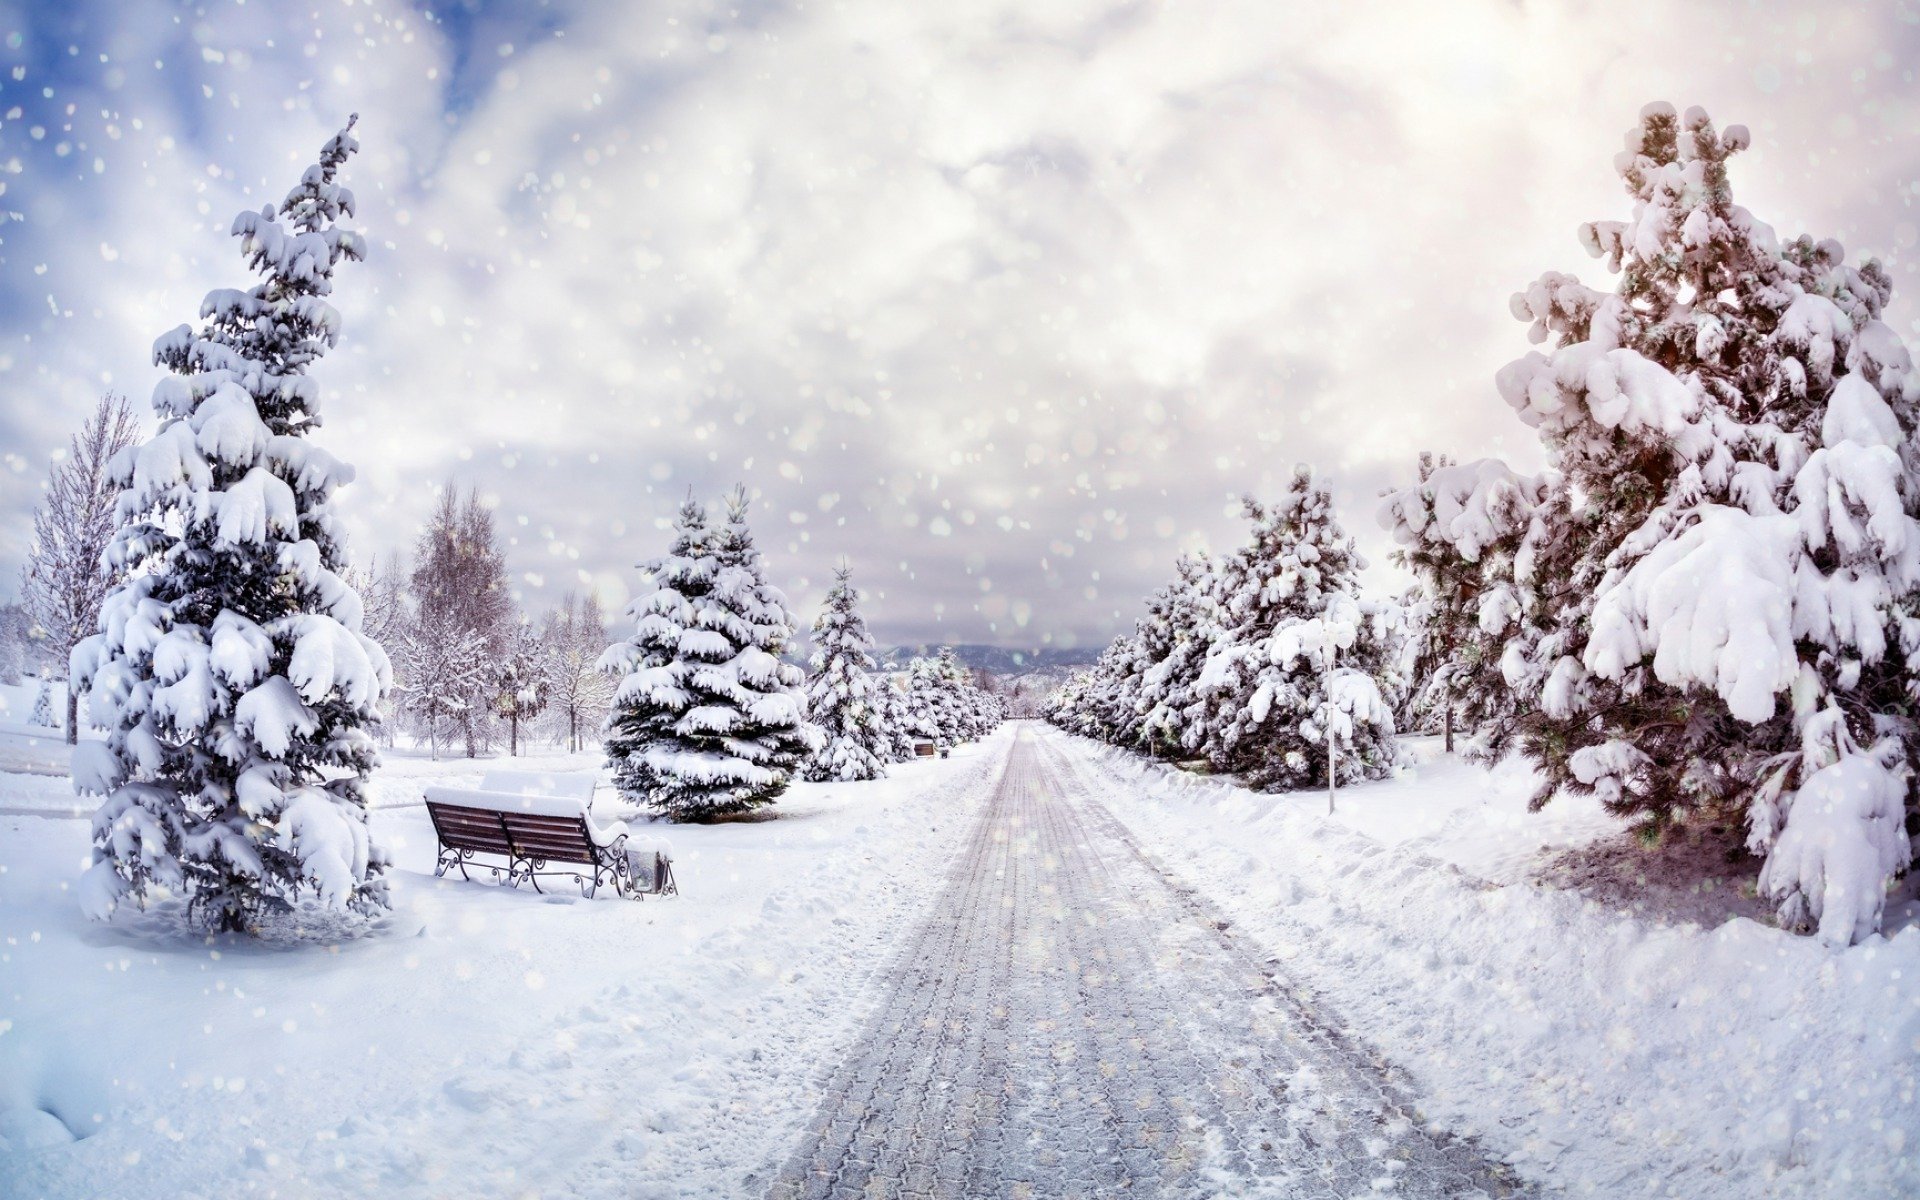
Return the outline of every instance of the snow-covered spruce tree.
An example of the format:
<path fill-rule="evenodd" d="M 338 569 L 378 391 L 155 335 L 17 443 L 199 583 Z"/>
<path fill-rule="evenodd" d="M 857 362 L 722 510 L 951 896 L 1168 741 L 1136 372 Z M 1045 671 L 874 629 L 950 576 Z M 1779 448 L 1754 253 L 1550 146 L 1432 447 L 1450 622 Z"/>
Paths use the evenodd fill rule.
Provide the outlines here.
<path fill-rule="evenodd" d="M 1546 502 L 1556 476 L 1523 477 L 1493 459 L 1457 464 L 1423 454 L 1415 486 L 1387 495 L 1379 517 L 1400 543 L 1394 558 L 1413 573 L 1422 586 L 1416 627 L 1401 656 L 1415 708 L 1436 713 L 1451 748 L 1454 723 L 1469 733 L 1468 755 L 1490 762 L 1510 754 L 1523 728 L 1522 716 L 1533 708 L 1509 687 L 1502 667 L 1509 629 L 1528 612 L 1554 608 L 1565 580 L 1523 594 L 1515 585 L 1515 562 L 1533 563 L 1562 555 L 1565 547 L 1540 545 L 1533 518 Z"/>
<path fill-rule="evenodd" d="M 951 714 L 952 739 L 956 744 L 976 740 L 990 728 L 980 694 L 971 672 L 960 660 L 951 646 L 943 646 L 935 660 L 939 675 L 948 692 L 948 710 Z"/>
<path fill-rule="evenodd" d="M 843 565 L 836 571 L 835 582 L 812 629 L 814 648 L 806 689 L 809 720 L 820 730 L 825 741 L 806 766 L 806 777 L 813 780 L 860 781 L 885 777 L 885 764 L 892 756 L 892 740 L 879 690 L 888 686 L 874 676 L 875 664 L 871 655 L 872 641 L 858 607 L 858 596 L 851 582 L 851 568 Z"/>
<path fill-rule="evenodd" d="M 1117 636 L 1087 671 L 1076 700 L 1071 727 L 1073 732 L 1111 744 L 1132 748 L 1135 744 L 1138 725 L 1133 700 L 1138 679 L 1134 669 L 1141 655 L 1135 634 Z"/>
<path fill-rule="evenodd" d="M 1218 593 L 1222 628 L 1209 647 L 1196 691 L 1205 703 L 1199 748 L 1217 770 L 1239 774 L 1252 786 L 1268 789 L 1303 788 L 1326 782 L 1329 732 L 1338 739 L 1337 778 L 1346 783 L 1383 777 L 1399 762 L 1389 697 L 1394 690 L 1394 645 L 1386 606 L 1361 594 L 1357 573 L 1365 565 L 1335 517 L 1329 494 L 1302 465 L 1283 494 L 1269 505 L 1248 498 L 1245 509 L 1253 525 L 1253 541 L 1222 564 Z"/>
<path fill-rule="evenodd" d="M 1920 645 L 1920 503 L 1914 438 L 1920 383 L 1902 340 L 1879 319 L 1892 285 L 1877 261 L 1850 268 L 1836 242 L 1779 242 L 1772 230 L 1732 200 L 1725 163 L 1749 141 L 1741 126 L 1717 135 L 1704 111 L 1647 106 L 1615 164 L 1634 203 L 1631 220 L 1583 226 L 1582 242 L 1620 276 L 1610 292 L 1550 272 L 1512 302 L 1536 340 L 1557 339 L 1551 353 L 1529 353 L 1499 373 L 1501 395 L 1541 437 L 1552 464 L 1509 567 L 1493 572 L 1480 624 L 1503 638 L 1502 675 L 1524 706 L 1518 747 L 1543 770 L 1540 804 L 1557 792 L 1598 794 L 1611 809 L 1657 826 L 1686 810 L 1745 815 L 1750 849 L 1767 857 L 1758 883 L 1789 925 L 1814 924 L 1823 940 L 1846 944 L 1879 927 L 1888 880 L 1908 867 L 1916 732 L 1914 657 Z"/>
<path fill-rule="evenodd" d="M 915 657 L 908 663 L 907 676 L 908 724 L 917 734 L 934 742 L 939 747 L 948 749 L 962 740 L 962 720 L 953 690 L 936 658 Z"/>
<path fill-rule="evenodd" d="M 1147 614 L 1136 631 L 1145 668 L 1138 687 L 1139 740 L 1142 751 L 1161 758 L 1176 759 L 1186 758 L 1185 732 L 1194 721 L 1196 700 L 1194 689 L 1204 664 L 1208 642 L 1205 631 L 1213 625 L 1211 609 L 1212 563 L 1204 554 L 1178 558 L 1175 579 L 1149 600 Z"/>
<path fill-rule="evenodd" d="M 696 820 L 749 810 L 777 799 L 819 739 L 804 717 L 803 672 L 779 659 L 792 635 L 794 620 L 779 591 L 766 582 L 746 522 L 745 494 L 737 490 L 729 500 L 729 522 L 719 530 L 709 528 L 704 508 L 691 498 L 682 507 L 670 551 L 642 566 L 655 588 L 628 607 L 636 633 L 605 651 L 601 668 L 621 675 L 608 724 L 607 747 L 617 786 L 633 799 L 675 819 Z"/>
<path fill-rule="evenodd" d="M 915 742 L 920 732 L 908 694 L 897 682 L 891 672 L 882 672 L 874 679 L 881 726 L 887 737 L 886 755 L 888 762 L 899 763 L 911 761 L 916 757 Z"/>
<path fill-rule="evenodd" d="M 363 784 L 378 759 L 370 730 L 390 674 L 386 654 L 361 633 L 361 603 L 340 576 L 345 560 L 328 502 L 353 471 L 305 438 L 319 423 L 319 391 L 306 371 L 338 338 L 339 316 L 327 299 L 338 262 L 362 257 L 362 239 L 338 223 L 353 213 L 353 197 L 335 176 L 356 146 L 348 122 L 278 209 L 241 213 L 232 227 L 259 282 L 250 289 L 211 292 L 199 332 L 184 325 L 155 342 L 155 361 L 175 373 L 155 387 L 154 405 L 163 423 L 151 440 L 114 458 L 122 528 L 108 550 L 110 566 L 126 575 L 102 606 L 101 632 L 74 650 L 73 677 L 91 690 L 94 717 L 108 728 L 108 740 L 77 747 L 72 774 L 77 791 L 105 796 L 93 824 L 94 860 L 81 885 L 88 913 L 103 919 L 125 900 L 143 904 L 159 892 L 185 896 L 192 917 L 217 930 L 245 930 L 310 893 L 329 907 L 367 913 L 386 905 L 385 856 L 369 839 Z"/>

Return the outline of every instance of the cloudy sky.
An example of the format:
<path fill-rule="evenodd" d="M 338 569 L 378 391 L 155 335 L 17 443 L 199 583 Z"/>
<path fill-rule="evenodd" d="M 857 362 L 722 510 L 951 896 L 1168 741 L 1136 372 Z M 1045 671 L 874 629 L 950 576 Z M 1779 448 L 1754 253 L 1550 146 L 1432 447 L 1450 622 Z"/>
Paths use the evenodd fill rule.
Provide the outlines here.
<path fill-rule="evenodd" d="M 227 229 L 236 210 L 278 200 L 351 111 L 364 149 L 347 170 L 374 253 L 339 278 L 344 341 L 318 368 L 330 419 L 320 438 L 361 472 L 339 499 L 358 559 L 410 543 L 437 487 L 474 486 L 497 507 L 522 600 L 536 610 L 574 587 L 623 601 L 681 495 L 749 484 L 773 573 L 808 614 L 837 558 L 853 561 L 881 640 L 1090 645 L 1129 623 L 1182 547 L 1235 544 L 1234 496 L 1274 490 L 1298 460 L 1317 464 L 1388 584 L 1373 497 L 1428 449 L 1533 461 L 1533 442 L 1492 388 L 1495 369 L 1528 348 L 1506 296 L 1550 268 L 1603 278 L 1574 240 L 1578 222 L 1626 215 L 1611 159 L 1642 103 L 1661 98 L 1751 126 L 1755 147 L 1733 164 L 1736 197 L 1785 234 L 1813 232 L 1889 262 L 1904 292 L 1890 318 L 1910 339 L 1920 160 L 1920 18 L 1913 4 L 1404 4 L 989 2 L 482 3 L 0 0 L 0 596 L 13 592 L 30 512 L 52 456 L 104 388 L 149 398 L 153 337 L 194 316 L 208 288 L 248 284 Z"/>

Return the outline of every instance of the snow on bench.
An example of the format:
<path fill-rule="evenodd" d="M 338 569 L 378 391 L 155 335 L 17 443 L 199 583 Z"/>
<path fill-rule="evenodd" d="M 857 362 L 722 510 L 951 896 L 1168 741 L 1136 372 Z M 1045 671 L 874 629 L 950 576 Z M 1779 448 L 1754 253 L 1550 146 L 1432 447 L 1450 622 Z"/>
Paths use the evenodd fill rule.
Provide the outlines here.
<path fill-rule="evenodd" d="M 541 876 L 563 875 L 574 879 L 590 899 L 602 885 L 611 885 L 619 895 L 636 899 L 646 894 L 677 895 L 670 848 L 664 840 L 634 835 L 623 821 L 600 822 L 589 812 L 597 780 L 591 772 L 487 771 L 477 790 L 437 786 L 425 788 L 426 805 L 440 844 L 435 871 L 437 877 L 456 866 L 468 880 L 467 864 L 477 853 L 506 858 L 506 867 L 488 866 L 496 879 L 516 887 L 525 879 L 539 892 Z M 587 872 L 545 870 L 550 861 L 587 867 Z"/>

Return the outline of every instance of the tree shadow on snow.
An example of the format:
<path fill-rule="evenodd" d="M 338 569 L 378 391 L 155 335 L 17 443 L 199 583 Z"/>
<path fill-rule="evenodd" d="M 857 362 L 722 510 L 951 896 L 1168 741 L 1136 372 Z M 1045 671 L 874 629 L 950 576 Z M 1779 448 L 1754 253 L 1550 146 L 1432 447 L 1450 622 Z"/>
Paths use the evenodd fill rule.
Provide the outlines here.
<path fill-rule="evenodd" d="M 1651 846 L 1633 831 L 1626 831 L 1583 845 L 1545 852 L 1531 877 L 1536 884 L 1569 889 L 1611 910 L 1629 913 L 1657 924 L 1690 923 L 1709 930 L 1735 917 L 1745 917 L 1765 925 L 1777 925 L 1773 904 L 1755 893 L 1761 860 L 1746 850 L 1743 830 L 1731 823 L 1703 821 L 1697 823 L 1677 822 L 1666 828 Z"/>
<path fill-rule="evenodd" d="M 320 949 L 337 950 L 347 945 L 416 934 L 419 922 L 408 920 L 401 909 L 368 917 L 336 911 L 317 904 L 302 904 L 285 913 L 269 914 L 252 933 L 211 932 L 190 920 L 184 901 L 163 899 L 143 910 L 123 909 L 106 922 L 83 921 L 79 940 L 100 947 L 117 947 L 150 951 L 203 954 L 210 950 L 226 955 L 264 955 Z"/>

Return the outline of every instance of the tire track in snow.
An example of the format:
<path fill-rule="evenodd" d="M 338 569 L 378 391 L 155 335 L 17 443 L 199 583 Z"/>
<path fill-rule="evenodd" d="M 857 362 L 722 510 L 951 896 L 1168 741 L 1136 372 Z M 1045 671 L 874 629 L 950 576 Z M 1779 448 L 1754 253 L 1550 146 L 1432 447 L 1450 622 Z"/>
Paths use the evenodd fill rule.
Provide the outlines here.
<path fill-rule="evenodd" d="M 1090 778 L 1062 744 L 1023 729 L 1010 748 L 1000 784 L 929 917 L 890 966 L 880 1008 L 838 1071 L 800 1146 L 771 1181 L 772 1197 L 907 1196 L 1282 1195 L 1310 1200 L 1366 1193 L 1426 1197 L 1521 1195 L 1524 1186 L 1470 1143 L 1424 1130 L 1407 1089 L 1303 1005 L 1227 932 L 1226 924 L 1195 893 L 1153 862 L 1094 796 Z"/>

